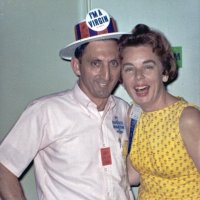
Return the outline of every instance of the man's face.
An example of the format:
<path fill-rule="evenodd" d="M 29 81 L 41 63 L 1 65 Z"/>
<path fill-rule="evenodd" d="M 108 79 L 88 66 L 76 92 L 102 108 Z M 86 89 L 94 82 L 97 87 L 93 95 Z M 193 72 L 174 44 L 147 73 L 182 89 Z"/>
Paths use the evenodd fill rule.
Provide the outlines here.
<path fill-rule="evenodd" d="M 119 54 L 117 42 L 113 40 L 106 40 L 102 41 L 94 41 L 89 43 L 86 47 L 82 56 L 79 60 L 74 58 L 72 62 L 74 72 L 79 76 L 79 85 L 82 90 L 92 101 L 98 105 L 102 100 L 105 101 L 109 96 L 116 85 L 119 79 L 120 73 L 120 69 Z"/>

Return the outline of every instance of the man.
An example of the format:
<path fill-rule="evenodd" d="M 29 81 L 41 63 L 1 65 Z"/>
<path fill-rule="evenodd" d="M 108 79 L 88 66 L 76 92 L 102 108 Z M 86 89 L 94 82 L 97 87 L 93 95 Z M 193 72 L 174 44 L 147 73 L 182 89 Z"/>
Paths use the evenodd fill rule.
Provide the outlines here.
<path fill-rule="evenodd" d="M 111 95 L 111 93 L 118 82 L 120 75 L 119 57 L 117 39 L 123 34 L 116 31 L 115 21 L 102 9 L 94 9 L 86 15 L 86 20 L 76 25 L 76 31 L 77 41 L 67 46 L 60 51 L 60 57 L 66 60 L 71 60 L 72 69 L 79 78 L 73 89 L 61 93 L 55 94 L 35 100 L 24 112 L 14 127 L 0 146 L 0 195 L 2 199 L 16 200 L 25 198 L 18 178 L 34 158 L 34 162 L 38 199 L 43 200 L 62 200 L 66 199 L 73 200 L 125 200 L 130 199 L 125 163 L 127 139 L 125 126 L 125 122 L 128 106 L 125 102 L 118 98 Z"/>

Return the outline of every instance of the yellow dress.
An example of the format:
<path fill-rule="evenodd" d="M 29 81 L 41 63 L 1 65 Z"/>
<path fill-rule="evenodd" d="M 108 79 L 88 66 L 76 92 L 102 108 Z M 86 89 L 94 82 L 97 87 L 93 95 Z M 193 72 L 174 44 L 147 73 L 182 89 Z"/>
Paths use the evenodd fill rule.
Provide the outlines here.
<path fill-rule="evenodd" d="M 192 160 L 188 154 L 180 134 L 179 125 L 179 120 L 182 112 L 185 107 L 190 105 L 182 99 L 179 101 L 161 110 L 153 112 L 142 113 L 139 121 L 135 129 L 134 137 L 131 148 L 130 157 L 132 164 L 137 171 L 140 172 L 141 180 L 138 195 L 138 200 L 174 200 L 172 199 L 181 200 L 196 200 L 200 199 L 200 175 Z"/>

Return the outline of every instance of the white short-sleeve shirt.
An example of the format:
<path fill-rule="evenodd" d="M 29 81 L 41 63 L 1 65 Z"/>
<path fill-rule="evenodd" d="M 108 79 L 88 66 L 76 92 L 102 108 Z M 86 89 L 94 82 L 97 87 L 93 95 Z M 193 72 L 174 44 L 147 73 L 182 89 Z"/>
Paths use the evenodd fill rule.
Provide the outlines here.
<path fill-rule="evenodd" d="M 74 89 L 44 97 L 34 101 L 22 114 L 18 121 L 0 146 L 0 162 L 4 165 L 17 176 L 19 177 L 30 163 L 33 159 L 34 162 L 38 199 L 43 200 L 125 200 L 129 199 L 129 185 L 127 179 L 125 160 L 128 139 L 125 126 L 125 121 L 129 105 L 119 98 L 111 96 L 102 115 L 98 111 L 95 104 L 90 101 L 88 97 L 84 94 L 76 84 Z M 110 155 L 111 159 L 107 165 L 102 165 L 102 159 L 101 148 L 110 148 Z"/>

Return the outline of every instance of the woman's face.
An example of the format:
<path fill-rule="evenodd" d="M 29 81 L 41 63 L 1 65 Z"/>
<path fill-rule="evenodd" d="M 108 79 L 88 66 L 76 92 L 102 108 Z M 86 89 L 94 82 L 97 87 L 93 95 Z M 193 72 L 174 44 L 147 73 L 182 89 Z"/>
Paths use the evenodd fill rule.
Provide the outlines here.
<path fill-rule="evenodd" d="M 122 52 L 122 74 L 123 84 L 128 93 L 133 99 L 136 103 L 140 105 L 144 111 L 151 111 L 161 108 L 166 92 L 163 82 L 167 81 L 168 77 L 163 75 L 163 67 L 160 61 L 158 56 L 153 52 L 151 46 L 139 46 L 137 47 L 126 47 Z"/>

